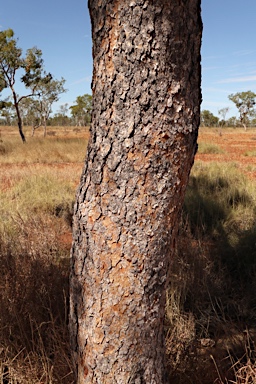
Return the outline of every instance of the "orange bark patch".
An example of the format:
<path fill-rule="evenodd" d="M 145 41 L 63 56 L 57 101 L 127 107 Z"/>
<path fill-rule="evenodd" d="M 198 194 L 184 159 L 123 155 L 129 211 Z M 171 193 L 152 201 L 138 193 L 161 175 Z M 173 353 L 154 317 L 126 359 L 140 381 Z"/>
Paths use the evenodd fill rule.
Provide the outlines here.
<path fill-rule="evenodd" d="M 111 233 L 112 237 L 112 243 L 116 243 L 118 241 L 119 235 L 119 229 L 116 223 L 113 222 L 109 217 L 105 217 L 102 221 L 102 223 L 105 227 L 107 229 L 107 233 Z M 111 231 L 108 230 L 108 228 L 111 228 Z"/>
<path fill-rule="evenodd" d="M 121 259 L 122 252 L 121 245 L 120 243 L 114 243 L 110 241 L 107 242 L 107 243 L 111 253 L 111 261 L 112 267 L 115 267 Z"/>
<path fill-rule="evenodd" d="M 101 323 L 100 326 L 96 328 L 95 329 L 94 335 L 94 339 L 97 344 L 101 344 L 102 343 L 105 336 L 104 335 L 104 331 L 102 330 Z"/>

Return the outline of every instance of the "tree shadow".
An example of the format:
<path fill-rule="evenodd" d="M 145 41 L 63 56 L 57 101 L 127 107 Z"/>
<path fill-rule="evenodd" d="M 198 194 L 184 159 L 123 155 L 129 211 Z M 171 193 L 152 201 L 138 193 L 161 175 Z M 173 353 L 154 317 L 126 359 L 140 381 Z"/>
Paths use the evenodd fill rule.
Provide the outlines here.
<path fill-rule="evenodd" d="M 207 255 L 209 263 L 207 267 L 207 260 L 202 266 L 203 270 L 200 275 L 206 282 L 207 295 L 217 299 L 221 298 L 222 304 L 222 316 L 247 322 L 256 318 L 255 282 L 256 272 L 256 211 L 253 199 L 246 191 L 221 175 L 213 180 L 206 175 L 191 176 L 184 205 L 183 215 L 186 219 L 186 224 L 193 239 L 202 244 L 207 244 Z M 244 210 L 250 211 L 250 220 L 247 221 L 246 217 L 239 218 L 239 213 Z M 206 267 L 210 268 L 210 274 Z"/>
<path fill-rule="evenodd" d="M 256 282 L 256 215 L 255 204 L 251 195 L 231 179 L 219 175 L 214 179 L 206 174 L 195 176 L 191 175 L 187 190 L 177 242 L 177 249 L 176 256 L 173 262 L 170 289 L 170 293 L 174 298 L 177 313 L 170 322 L 170 330 L 172 344 L 177 346 L 171 348 L 169 357 L 172 383 L 181 383 L 196 382 L 200 384 L 219 382 L 235 382 L 235 373 L 250 353 L 251 363 L 254 364 L 256 355 L 254 343 L 248 344 L 249 338 L 245 341 L 245 331 L 249 330 L 256 334 L 255 330 L 256 314 L 256 300 L 255 296 Z M 208 340 L 213 343 L 214 347 L 201 347 L 200 340 Z M 247 221 L 245 211 L 250 216 Z"/>
<path fill-rule="evenodd" d="M 49 248 L 37 246 L 34 242 L 21 242 L 23 235 L 17 237 L 15 242 L 0 236 L 0 249 L 1 277 L 0 304 L 1 311 L 0 316 L 0 352 L 1 356 L 0 374 L 2 369 L 11 384 L 19 374 L 19 383 L 37 381 L 51 382 L 72 383 L 73 379 L 68 330 L 68 303 L 69 287 L 68 276 L 69 272 L 68 259 L 63 257 L 63 252 L 59 252 L 57 247 L 53 249 L 49 240 Z M 34 243 L 34 250 L 31 248 Z"/>

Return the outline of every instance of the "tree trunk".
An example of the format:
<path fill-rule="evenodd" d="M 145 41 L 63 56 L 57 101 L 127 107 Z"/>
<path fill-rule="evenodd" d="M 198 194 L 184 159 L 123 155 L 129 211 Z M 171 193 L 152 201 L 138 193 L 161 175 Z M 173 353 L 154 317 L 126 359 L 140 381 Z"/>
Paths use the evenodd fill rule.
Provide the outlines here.
<path fill-rule="evenodd" d="M 126 384 L 167 384 L 163 322 L 165 314 L 165 293 L 169 277 L 169 268 L 173 251 L 179 214 L 182 204 L 190 170 L 194 159 L 199 121 L 201 96 L 200 83 L 201 79 L 200 60 L 201 30 L 200 0 L 89 0 L 92 28 L 94 68 L 93 75 L 93 105 L 90 141 L 88 145 L 87 156 L 75 205 L 71 270 L 70 326 L 72 346 L 77 372 L 77 383 Z"/>
<path fill-rule="evenodd" d="M 44 137 L 46 137 L 47 133 L 47 121 L 45 117 L 43 119 L 44 133 Z"/>
<path fill-rule="evenodd" d="M 19 104 L 17 98 L 17 96 L 14 90 L 11 87 L 13 95 L 14 105 L 16 112 L 18 124 L 19 133 L 23 143 L 26 143 L 26 139 L 24 133 L 23 134 L 22 120 L 20 114 L 19 108 Z"/>

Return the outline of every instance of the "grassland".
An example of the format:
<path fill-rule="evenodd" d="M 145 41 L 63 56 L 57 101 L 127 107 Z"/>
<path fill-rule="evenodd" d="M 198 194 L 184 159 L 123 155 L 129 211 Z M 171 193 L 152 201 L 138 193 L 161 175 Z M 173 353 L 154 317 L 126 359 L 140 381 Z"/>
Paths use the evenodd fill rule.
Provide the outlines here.
<path fill-rule="evenodd" d="M 256 208 L 256 162 L 254 149 L 256 134 L 253 130 L 247 132 L 229 129 L 223 130 L 222 135 L 213 129 L 202 129 L 199 138 L 199 149 L 191 175 L 181 220 L 175 259 L 172 266 L 171 281 L 168 291 L 166 314 L 166 339 L 171 383 L 218 384 L 256 382 L 255 352 L 256 332 L 256 275 L 256 228 L 255 224 Z M 83 164 L 88 137 L 88 129 L 79 130 L 58 128 L 44 139 L 39 131 L 33 139 L 27 131 L 28 143 L 23 145 L 14 127 L 0 127 L 0 260 L 2 275 L 0 287 L 0 383 L 24 384 L 53 383 L 74 383 L 68 336 L 68 291 L 69 253 L 71 238 L 72 207 Z"/>
<path fill-rule="evenodd" d="M 23 145 L 14 128 L 10 127 L 1 130 L 0 153 L 0 259 L 2 275 L 0 286 L 0 383 L 72 383 L 74 379 L 69 349 L 68 324 L 68 294 L 69 254 L 71 238 L 71 226 L 73 203 L 83 164 L 88 137 L 88 128 L 80 132 L 58 128 L 53 134 L 44 139 L 39 134 L 31 139 L 27 133 L 27 144 Z"/>

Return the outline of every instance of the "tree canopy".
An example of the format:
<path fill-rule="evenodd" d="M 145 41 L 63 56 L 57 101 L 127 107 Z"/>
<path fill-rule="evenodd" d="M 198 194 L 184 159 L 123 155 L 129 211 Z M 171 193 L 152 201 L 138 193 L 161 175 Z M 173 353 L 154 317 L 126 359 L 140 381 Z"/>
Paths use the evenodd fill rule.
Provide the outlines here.
<path fill-rule="evenodd" d="M 242 124 L 246 129 L 247 124 L 248 126 L 249 118 L 252 117 L 255 113 L 255 109 L 254 109 L 256 102 L 256 93 L 253 92 L 249 90 L 250 91 L 242 92 L 238 92 L 234 94 L 230 94 L 228 97 L 236 106 L 239 112 L 240 116 L 240 120 Z"/>
<path fill-rule="evenodd" d="M 214 116 L 209 110 L 202 110 L 201 113 L 200 117 L 201 121 L 201 125 L 205 127 L 217 126 L 219 121 L 218 117 Z"/>
<path fill-rule="evenodd" d="M 71 113 L 76 122 L 76 125 L 83 126 L 88 125 L 86 124 L 90 123 L 92 106 L 92 96 L 88 94 L 83 94 L 85 95 L 79 96 L 76 99 L 76 104 L 70 107 Z"/>
<path fill-rule="evenodd" d="M 49 82 L 44 82 L 44 79 L 41 80 L 39 79 L 35 89 L 37 93 L 37 99 L 32 101 L 32 108 L 38 112 L 39 118 L 38 127 L 44 126 L 44 137 L 46 134 L 46 127 L 47 121 L 51 112 L 52 104 L 59 100 L 59 95 L 64 92 L 66 92 L 66 89 L 64 87 L 65 80 L 63 78 L 60 80 L 56 80 L 52 78 Z"/>
<path fill-rule="evenodd" d="M 20 110 L 20 104 L 22 100 L 32 97 L 37 97 L 41 103 L 44 99 L 55 101 L 59 93 L 64 92 L 63 83 L 64 85 L 64 79 L 59 80 L 54 80 L 51 73 L 47 73 L 44 69 L 44 64 L 42 56 L 42 51 L 36 47 L 31 48 L 27 50 L 25 56 L 22 56 L 22 49 L 17 46 L 17 40 L 12 29 L 8 29 L 0 32 L 0 94 L 6 87 L 10 89 L 17 118 L 18 126 L 20 135 L 23 142 L 26 141 L 23 131 L 22 124 L 22 120 Z M 21 69 L 23 73 L 19 80 L 23 83 L 28 90 L 27 94 L 22 96 L 18 95 L 15 86 L 17 79 L 18 73 Z M 5 108 L 7 104 L 1 103 L 0 108 Z M 48 115 L 44 111 L 45 116 Z"/>

